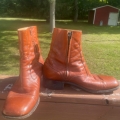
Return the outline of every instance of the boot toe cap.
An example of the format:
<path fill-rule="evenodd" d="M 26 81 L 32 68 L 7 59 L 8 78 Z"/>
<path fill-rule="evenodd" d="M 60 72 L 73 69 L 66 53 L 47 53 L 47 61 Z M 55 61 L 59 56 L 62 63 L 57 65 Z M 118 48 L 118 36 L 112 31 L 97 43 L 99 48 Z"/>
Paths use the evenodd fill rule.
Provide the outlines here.
<path fill-rule="evenodd" d="M 35 105 L 34 98 L 24 96 L 20 97 L 19 96 L 15 96 L 13 97 L 8 97 L 3 108 L 3 115 L 8 116 L 14 117 L 18 117 L 26 115 L 31 112 L 33 108 Z"/>
<path fill-rule="evenodd" d="M 117 88 L 119 85 L 118 79 L 117 81 L 114 77 L 110 76 L 98 75 L 98 76 L 102 81 L 104 85 L 105 90 L 106 89 L 110 89 Z"/>

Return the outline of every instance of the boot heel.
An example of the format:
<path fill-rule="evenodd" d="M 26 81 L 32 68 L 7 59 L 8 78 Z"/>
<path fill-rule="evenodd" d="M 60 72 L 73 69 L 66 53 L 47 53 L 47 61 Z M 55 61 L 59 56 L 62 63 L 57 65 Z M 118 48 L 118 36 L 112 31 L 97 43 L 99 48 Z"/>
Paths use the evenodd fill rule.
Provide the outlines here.
<path fill-rule="evenodd" d="M 62 90 L 64 87 L 64 82 L 56 81 L 48 79 L 43 76 L 43 86 L 46 88 L 54 90 Z"/>

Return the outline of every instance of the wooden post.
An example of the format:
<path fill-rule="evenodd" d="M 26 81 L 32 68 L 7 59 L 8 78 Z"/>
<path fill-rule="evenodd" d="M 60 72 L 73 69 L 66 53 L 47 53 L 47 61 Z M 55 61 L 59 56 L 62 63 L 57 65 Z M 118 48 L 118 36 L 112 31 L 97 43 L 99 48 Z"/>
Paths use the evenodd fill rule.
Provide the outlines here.
<path fill-rule="evenodd" d="M 78 0 L 74 0 L 75 8 L 74 18 L 74 22 L 77 22 L 78 18 Z"/>

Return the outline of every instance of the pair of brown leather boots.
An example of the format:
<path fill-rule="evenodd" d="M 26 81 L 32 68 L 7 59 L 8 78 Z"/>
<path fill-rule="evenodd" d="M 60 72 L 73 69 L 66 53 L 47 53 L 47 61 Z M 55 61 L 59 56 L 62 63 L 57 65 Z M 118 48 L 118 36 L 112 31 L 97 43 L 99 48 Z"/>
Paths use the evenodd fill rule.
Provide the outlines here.
<path fill-rule="evenodd" d="M 71 30 L 55 28 L 53 32 L 52 39 L 51 48 L 50 46 L 50 51 L 46 60 L 45 63 L 42 57 L 40 48 L 37 36 L 37 30 L 36 26 L 31 26 L 33 27 L 30 27 L 18 29 L 19 42 L 20 48 L 20 73 L 19 78 L 14 85 L 8 95 L 5 103 L 3 109 L 3 113 L 4 117 L 9 118 L 16 118 L 21 119 L 25 118 L 29 116 L 34 112 L 38 105 L 40 100 L 39 97 L 40 84 L 41 76 L 43 76 L 43 83 L 46 88 L 53 89 L 63 89 L 65 83 L 73 85 L 84 90 L 88 92 L 95 93 L 104 93 L 111 92 L 116 89 L 117 89 L 119 85 L 117 80 L 114 78 L 110 76 L 96 75 L 91 74 L 85 62 L 82 51 L 81 44 L 81 38 L 82 32 L 77 30 Z"/>

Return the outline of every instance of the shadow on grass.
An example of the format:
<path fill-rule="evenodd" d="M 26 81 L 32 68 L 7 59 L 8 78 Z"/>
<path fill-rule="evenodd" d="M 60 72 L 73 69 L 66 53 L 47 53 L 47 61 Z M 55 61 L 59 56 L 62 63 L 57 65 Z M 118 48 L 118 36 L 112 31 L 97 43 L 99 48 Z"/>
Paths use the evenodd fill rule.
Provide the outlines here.
<path fill-rule="evenodd" d="M 7 21 L 9 20 L 0 20 L 0 24 L 1 28 L 0 26 L 0 31 L 17 31 L 17 29 L 30 26 L 37 26 L 39 31 L 42 32 L 40 31 L 45 32 L 49 32 L 49 23 L 48 23 L 44 21 L 27 21 L 13 20 Z"/>
<path fill-rule="evenodd" d="M 56 27 L 61 28 L 69 29 L 82 30 L 84 34 L 101 34 L 105 33 L 110 34 L 119 34 L 120 28 L 120 26 L 97 26 L 89 24 L 88 23 L 86 20 L 79 21 L 76 23 L 72 22 L 74 21 L 68 20 L 57 20 L 56 23 Z M 14 19 L 16 20 L 12 19 L 10 20 L 0 19 L 0 27 L 1 25 L 0 31 L 3 30 L 11 31 L 15 31 L 19 28 L 31 26 L 35 26 L 34 25 L 38 27 L 39 34 L 40 32 L 41 34 L 45 32 L 49 33 L 49 23 L 43 20 L 43 21 L 30 20 L 18 19 Z"/>
<path fill-rule="evenodd" d="M 1 72 L 4 73 L 4 71 L 11 71 L 12 68 L 14 68 L 18 67 L 18 63 L 19 57 L 18 48 L 17 33 L 15 32 L 10 32 L 10 31 L 8 32 L 0 31 L 0 74 Z"/>
<path fill-rule="evenodd" d="M 100 40 L 102 41 L 94 40 L 83 40 L 85 41 L 93 43 L 93 42 L 97 43 L 97 42 L 101 43 L 108 42 L 120 42 L 120 40 L 114 40 L 116 39 L 112 40 Z"/>
<path fill-rule="evenodd" d="M 65 29 L 69 29 L 82 30 L 83 33 L 86 34 L 105 34 L 103 33 L 108 34 L 119 34 L 120 32 L 119 33 L 120 29 L 120 26 L 98 26 L 92 25 L 87 22 L 84 22 L 80 21 L 76 23 L 72 22 L 59 22 L 55 25 L 58 27 L 65 28 Z"/>
<path fill-rule="evenodd" d="M 18 41 L 17 41 L 18 38 L 17 38 L 17 33 L 16 32 L 2 32 L 0 31 L 0 42 L 1 44 L 0 44 L 0 52 L 8 52 L 7 49 L 9 49 L 9 47 L 15 47 L 15 48 L 18 48 Z M 9 52 L 11 52 L 9 51 Z"/>

